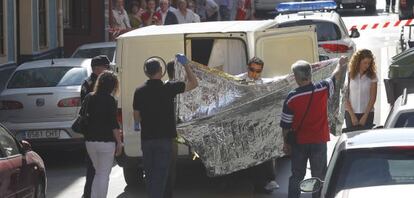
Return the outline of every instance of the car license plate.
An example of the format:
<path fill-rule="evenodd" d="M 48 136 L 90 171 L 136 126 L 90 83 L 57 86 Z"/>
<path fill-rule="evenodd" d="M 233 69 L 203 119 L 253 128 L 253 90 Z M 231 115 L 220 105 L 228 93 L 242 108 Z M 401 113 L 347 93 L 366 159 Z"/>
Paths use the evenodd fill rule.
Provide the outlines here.
<path fill-rule="evenodd" d="M 26 134 L 26 139 L 44 139 L 55 138 L 59 138 L 60 136 L 60 130 L 35 130 L 31 131 L 26 131 L 25 136 Z"/>

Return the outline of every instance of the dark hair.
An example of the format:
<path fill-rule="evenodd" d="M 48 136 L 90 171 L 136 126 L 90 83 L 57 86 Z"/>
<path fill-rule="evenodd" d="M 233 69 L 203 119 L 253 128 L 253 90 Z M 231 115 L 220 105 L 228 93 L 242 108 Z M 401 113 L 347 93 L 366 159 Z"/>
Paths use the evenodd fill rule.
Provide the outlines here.
<path fill-rule="evenodd" d="M 105 71 L 98 76 L 94 90 L 95 94 L 108 94 L 117 93 L 118 89 L 119 82 L 117 77 L 115 73 L 111 71 Z"/>
<path fill-rule="evenodd" d="M 171 61 L 167 63 L 167 73 L 169 78 L 172 79 L 174 78 L 175 69 L 174 65 L 175 67 L 175 65 L 174 61 Z"/>
<path fill-rule="evenodd" d="M 156 74 L 161 68 L 160 64 L 157 60 L 151 59 L 145 62 L 145 71 L 148 76 L 152 76 Z"/>
<path fill-rule="evenodd" d="M 108 67 L 110 63 L 110 62 L 107 56 L 105 55 L 100 55 L 93 57 L 91 61 L 91 66 L 92 68 L 98 66 L 104 66 Z"/>
<path fill-rule="evenodd" d="M 129 12 L 132 13 L 133 13 L 133 10 L 132 10 L 134 6 L 138 7 L 139 10 L 141 6 L 141 2 L 139 1 L 132 1 L 130 4 L 129 8 Z"/>
<path fill-rule="evenodd" d="M 249 66 L 254 63 L 254 64 L 258 64 L 258 65 L 262 66 L 263 69 L 264 63 L 261 59 L 257 57 L 254 57 L 252 58 L 248 61 L 248 66 Z"/>

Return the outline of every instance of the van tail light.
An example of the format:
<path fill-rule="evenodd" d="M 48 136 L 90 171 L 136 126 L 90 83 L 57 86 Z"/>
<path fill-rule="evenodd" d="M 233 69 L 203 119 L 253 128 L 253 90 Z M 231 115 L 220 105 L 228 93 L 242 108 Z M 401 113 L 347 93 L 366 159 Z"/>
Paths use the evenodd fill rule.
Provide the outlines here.
<path fill-rule="evenodd" d="M 122 109 L 120 108 L 118 108 L 117 113 L 117 120 L 121 127 L 122 127 Z"/>
<path fill-rule="evenodd" d="M 348 47 L 347 45 L 339 44 L 320 44 L 319 46 L 325 49 L 327 52 L 332 53 L 345 53 L 349 51 L 347 50 L 352 50 L 352 47 Z"/>
<path fill-rule="evenodd" d="M 0 100 L 0 110 L 12 110 L 23 109 L 23 104 L 17 101 L 6 100 L 2 100 L 1 102 Z"/>
<path fill-rule="evenodd" d="M 406 8 L 407 6 L 407 0 L 400 0 L 400 2 L 399 3 L 401 8 Z"/>
<path fill-rule="evenodd" d="M 57 105 L 59 107 L 76 107 L 81 106 L 81 104 L 80 97 L 74 97 L 72 98 L 68 98 L 60 100 Z"/>

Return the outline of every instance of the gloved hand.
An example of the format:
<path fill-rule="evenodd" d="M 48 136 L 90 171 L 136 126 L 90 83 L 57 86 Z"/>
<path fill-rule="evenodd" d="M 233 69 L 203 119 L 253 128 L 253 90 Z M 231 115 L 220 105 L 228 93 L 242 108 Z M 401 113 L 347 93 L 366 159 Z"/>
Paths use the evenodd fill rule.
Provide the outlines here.
<path fill-rule="evenodd" d="M 186 65 L 188 62 L 187 57 L 183 54 L 176 54 L 176 58 L 179 63 L 183 65 Z"/>

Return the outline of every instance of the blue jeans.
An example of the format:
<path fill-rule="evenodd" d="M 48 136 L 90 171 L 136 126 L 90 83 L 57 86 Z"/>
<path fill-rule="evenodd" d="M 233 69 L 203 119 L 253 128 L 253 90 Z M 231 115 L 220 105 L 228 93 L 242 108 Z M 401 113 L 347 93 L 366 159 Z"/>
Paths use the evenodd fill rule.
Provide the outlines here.
<path fill-rule="evenodd" d="M 172 155 L 172 143 L 173 139 L 169 138 L 159 139 L 142 140 L 141 145 L 142 146 L 143 158 L 144 167 L 147 190 L 150 198 L 163 198 L 167 183 L 171 161 Z"/>
<path fill-rule="evenodd" d="M 324 179 L 327 167 L 327 143 L 322 143 L 320 144 L 298 144 L 292 145 L 291 162 L 291 170 L 292 174 L 289 179 L 288 198 L 299 198 L 300 194 L 299 183 L 304 179 L 306 172 L 308 158 L 310 162 L 311 172 L 312 177 L 317 177 L 324 181 Z M 312 197 L 317 197 L 320 193 L 314 193 Z"/>

